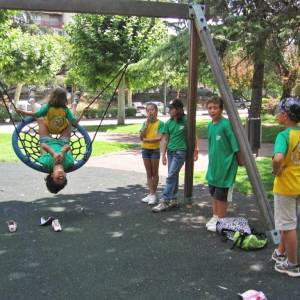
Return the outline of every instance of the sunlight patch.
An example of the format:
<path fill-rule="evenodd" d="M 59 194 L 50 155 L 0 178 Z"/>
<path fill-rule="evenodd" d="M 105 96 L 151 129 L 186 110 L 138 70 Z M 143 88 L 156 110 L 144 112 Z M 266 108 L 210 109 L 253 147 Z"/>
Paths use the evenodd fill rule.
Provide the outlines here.
<path fill-rule="evenodd" d="M 122 212 L 120 211 L 114 211 L 110 213 L 107 215 L 110 217 L 121 217 L 122 216 Z"/>
<path fill-rule="evenodd" d="M 82 232 L 82 229 L 80 228 L 72 227 L 69 227 L 62 229 L 66 232 L 73 233 L 77 233 Z"/>
<path fill-rule="evenodd" d="M 168 232 L 168 230 L 166 229 L 162 229 L 157 232 L 162 235 L 166 235 Z"/>
<path fill-rule="evenodd" d="M 48 209 L 54 212 L 62 212 L 66 210 L 66 208 L 64 207 L 51 207 Z"/>
<path fill-rule="evenodd" d="M 116 238 L 122 237 L 124 234 L 125 233 L 121 232 L 116 231 L 114 232 L 108 232 L 107 234 L 111 235 L 111 237 Z"/>
<path fill-rule="evenodd" d="M 260 264 L 256 263 L 258 264 L 254 264 L 250 266 L 250 270 L 255 271 L 262 271 L 263 270 L 263 266 L 264 265 Z"/>
<path fill-rule="evenodd" d="M 114 248 L 110 248 L 105 251 L 108 253 L 112 253 L 116 252 L 116 249 Z"/>
<path fill-rule="evenodd" d="M 12 272 L 14 273 L 10 273 L 9 276 L 9 280 L 16 280 L 21 279 L 25 277 L 26 277 L 26 273 L 22 272 Z"/>
<path fill-rule="evenodd" d="M 8 250 L 0 250 L 0 255 L 2 255 L 8 252 L 6 251 Z"/>

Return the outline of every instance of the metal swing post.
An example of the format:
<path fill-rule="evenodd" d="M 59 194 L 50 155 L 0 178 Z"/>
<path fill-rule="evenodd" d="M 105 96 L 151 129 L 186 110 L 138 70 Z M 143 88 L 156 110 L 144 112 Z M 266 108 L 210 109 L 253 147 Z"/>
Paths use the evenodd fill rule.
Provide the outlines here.
<path fill-rule="evenodd" d="M 191 5 L 191 13 L 193 16 L 194 22 L 203 48 L 210 65 L 221 95 L 225 103 L 226 110 L 231 123 L 245 161 L 245 165 L 260 211 L 264 217 L 267 227 L 269 231 L 267 233 L 275 244 L 279 243 L 280 235 L 278 231 L 274 230 L 274 219 L 270 204 L 268 202 L 266 193 L 262 185 L 261 180 L 246 134 L 239 117 L 237 109 L 235 105 L 233 97 L 228 84 L 215 47 L 212 40 L 201 5 Z"/>

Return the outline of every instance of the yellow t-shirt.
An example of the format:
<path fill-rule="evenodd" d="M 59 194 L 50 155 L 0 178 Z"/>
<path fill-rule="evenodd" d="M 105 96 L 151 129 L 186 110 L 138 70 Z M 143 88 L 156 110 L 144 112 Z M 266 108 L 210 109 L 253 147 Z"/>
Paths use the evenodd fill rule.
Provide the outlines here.
<path fill-rule="evenodd" d="M 162 121 L 158 120 L 154 122 L 150 122 L 147 128 L 145 138 L 149 138 L 152 139 L 156 137 L 160 134 L 162 134 L 164 124 Z M 141 145 L 143 149 L 159 149 L 160 147 L 160 141 L 156 141 L 158 142 L 142 142 L 142 145 Z M 145 126 L 146 126 L 146 122 L 144 122 L 141 131 L 144 130 Z"/>
<path fill-rule="evenodd" d="M 70 124 L 68 123 L 75 124 L 76 122 L 76 118 L 68 107 L 57 107 L 49 106 L 48 104 L 44 104 L 35 114 L 36 118 L 44 117 L 45 119 L 45 123 L 49 131 L 49 133 L 54 134 L 59 134 Z"/>
<path fill-rule="evenodd" d="M 276 176 L 274 181 L 273 192 L 282 195 L 291 196 L 300 195 L 300 128 L 288 128 L 283 131 L 279 133 L 276 139 L 274 147 L 274 154 L 279 153 L 283 153 L 285 156 L 283 164 L 283 170 L 280 176 Z"/>

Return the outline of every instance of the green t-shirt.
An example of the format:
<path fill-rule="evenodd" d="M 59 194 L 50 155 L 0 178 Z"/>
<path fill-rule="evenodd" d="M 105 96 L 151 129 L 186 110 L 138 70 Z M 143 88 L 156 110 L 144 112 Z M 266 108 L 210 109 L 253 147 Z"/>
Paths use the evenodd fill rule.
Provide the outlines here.
<path fill-rule="evenodd" d="M 46 116 L 49 110 L 49 104 L 45 104 L 41 106 L 35 114 L 35 117 L 38 118 Z M 66 118 L 71 122 L 69 123 L 74 124 L 78 121 L 77 120 L 76 118 L 70 109 L 66 107 L 63 109 L 66 115 Z"/>
<path fill-rule="evenodd" d="M 219 122 L 215 124 L 211 121 L 208 125 L 208 149 L 209 163 L 206 178 L 209 184 L 213 185 L 213 186 L 226 188 L 230 187 L 234 184 L 237 171 L 238 165 L 235 153 L 239 151 L 239 147 L 236 138 L 234 134 L 229 119 L 222 118 Z"/>
<path fill-rule="evenodd" d="M 177 121 L 173 119 L 169 119 L 165 124 L 163 131 L 163 133 L 168 135 L 168 139 L 167 150 L 171 151 L 182 150 L 187 150 L 186 132 L 187 130 L 187 120 L 186 116 L 183 116 L 182 120 L 178 122 Z"/>
<path fill-rule="evenodd" d="M 42 166 L 47 172 L 51 173 L 55 165 L 55 163 L 54 159 L 51 154 L 47 153 L 43 153 L 39 158 L 39 162 Z M 63 147 L 66 143 L 66 142 L 61 140 L 55 139 L 48 139 L 50 140 L 45 143 L 52 148 L 54 152 L 59 153 Z M 65 153 L 62 164 L 64 169 L 64 170 L 68 170 L 70 168 L 74 165 L 74 157 L 73 157 L 71 152 L 69 151 Z"/>

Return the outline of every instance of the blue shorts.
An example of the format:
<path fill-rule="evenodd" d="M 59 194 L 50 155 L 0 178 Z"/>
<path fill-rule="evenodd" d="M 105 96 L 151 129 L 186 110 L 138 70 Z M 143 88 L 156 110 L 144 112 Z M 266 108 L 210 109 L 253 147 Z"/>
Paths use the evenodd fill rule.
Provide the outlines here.
<path fill-rule="evenodd" d="M 160 157 L 160 149 L 142 149 L 142 158 L 145 159 L 158 159 L 159 161 Z"/>
<path fill-rule="evenodd" d="M 41 136 L 40 139 L 40 144 L 45 144 L 49 141 L 54 139 L 53 138 L 49 136 Z M 66 137 L 62 136 L 64 137 L 59 137 L 58 141 L 59 140 L 62 141 L 66 144 L 69 144 L 70 139 L 67 137 Z"/>

